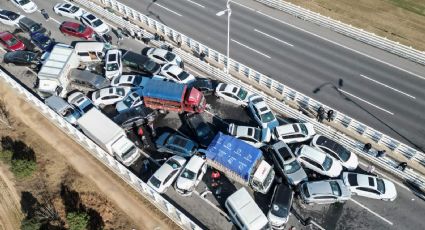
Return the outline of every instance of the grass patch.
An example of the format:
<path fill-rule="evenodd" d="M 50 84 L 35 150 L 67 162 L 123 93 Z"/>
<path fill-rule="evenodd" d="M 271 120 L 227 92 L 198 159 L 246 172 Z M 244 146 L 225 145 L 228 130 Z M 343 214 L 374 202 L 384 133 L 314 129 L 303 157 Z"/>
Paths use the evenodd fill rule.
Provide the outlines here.
<path fill-rule="evenodd" d="M 3 150 L 1 151 L 0 152 L 0 160 L 5 163 L 8 164 L 10 164 L 13 156 L 13 152 L 9 150 Z"/>
<path fill-rule="evenodd" d="M 414 13 L 418 14 L 422 16 L 425 16 L 425 1 L 411 0 L 389 0 L 392 4 L 399 7 Z"/>
<path fill-rule="evenodd" d="M 12 160 L 11 165 L 11 170 L 17 179 L 23 179 L 31 176 L 36 169 L 37 169 L 37 165 L 35 161 L 29 160 L 25 160 L 19 159 L 17 160 Z"/>

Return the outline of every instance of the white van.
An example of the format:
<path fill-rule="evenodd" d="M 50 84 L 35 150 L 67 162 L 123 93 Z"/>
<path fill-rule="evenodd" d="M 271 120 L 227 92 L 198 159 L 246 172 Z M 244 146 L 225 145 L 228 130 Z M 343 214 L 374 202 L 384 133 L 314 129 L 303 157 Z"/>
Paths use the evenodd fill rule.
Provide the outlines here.
<path fill-rule="evenodd" d="M 92 42 L 89 41 L 85 42 L 79 42 L 75 43 L 75 47 L 74 48 L 77 55 L 77 56 L 81 62 L 98 62 L 102 61 L 107 49 L 105 43 L 99 42 Z"/>
<path fill-rule="evenodd" d="M 243 187 L 237 191 L 227 198 L 225 205 L 228 211 L 230 217 L 235 225 L 236 225 L 242 230 L 260 230 L 271 229 L 270 225 L 267 218 L 245 188 Z"/>

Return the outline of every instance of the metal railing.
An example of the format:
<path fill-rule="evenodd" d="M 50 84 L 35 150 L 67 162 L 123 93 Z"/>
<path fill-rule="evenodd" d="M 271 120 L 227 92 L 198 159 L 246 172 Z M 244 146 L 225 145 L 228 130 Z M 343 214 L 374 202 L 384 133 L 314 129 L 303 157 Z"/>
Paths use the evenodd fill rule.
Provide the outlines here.
<path fill-rule="evenodd" d="M 227 75 L 220 69 L 207 63 L 184 51 L 187 48 L 193 52 L 199 54 L 203 51 L 206 59 L 219 66 L 226 66 L 227 60 L 226 56 L 155 20 L 115 0 L 101 0 L 97 1 L 79 0 L 73 0 L 76 2 L 103 16 L 107 19 L 121 26 L 136 31 L 140 30 L 140 24 L 146 31 L 142 31 L 145 37 L 154 38 L 150 32 L 165 36 L 165 39 L 181 45 L 181 49 L 174 49 L 186 62 L 191 64 L 201 70 L 222 81 L 245 87 L 262 94 L 267 100 L 269 104 L 274 110 L 291 117 L 296 117 L 310 122 L 314 124 L 317 131 L 327 136 L 334 138 L 358 154 L 363 156 L 372 162 L 386 169 L 395 175 L 414 183 L 420 188 L 425 189 L 425 178 L 412 170 L 407 170 L 403 172 L 394 169 L 397 163 L 389 157 L 381 158 L 377 158 L 373 157 L 377 150 L 372 150 L 368 155 L 361 150 L 364 143 L 349 137 L 342 133 L 336 131 L 329 126 L 319 123 L 296 110 L 289 107 L 285 102 L 293 102 L 313 111 L 317 111 L 320 106 L 327 110 L 331 108 L 264 75 L 234 60 L 230 59 L 230 66 L 232 75 Z M 396 153 L 401 154 L 408 159 L 425 164 L 425 154 L 414 149 L 334 109 L 334 122 L 343 126 L 347 129 L 387 147 Z M 243 83 L 235 77 L 250 81 L 250 85 Z M 255 89 L 251 85 L 264 89 L 261 93 Z M 162 43 L 152 40 L 152 43 L 158 46 Z M 124 15 L 128 20 L 122 19 Z M 267 90 L 267 95 L 263 91 Z"/>
<path fill-rule="evenodd" d="M 367 31 L 352 26 L 330 18 L 288 2 L 281 0 L 254 0 L 269 6 L 275 8 L 299 18 L 316 24 L 330 29 L 336 32 L 384 50 L 415 62 L 420 64 L 425 65 L 425 52 L 417 50 L 413 48 L 388 39 Z"/>
<path fill-rule="evenodd" d="M 90 139 L 47 106 L 39 99 L 12 78 L 7 72 L 3 71 L 3 69 L 0 65 L 0 77 L 21 95 L 23 96 L 25 100 L 35 107 L 40 113 L 55 125 L 62 131 L 88 151 L 92 155 L 132 187 L 140 194 L 154 205 L 179 226 L 184 229 L 198 230 L 202 229 L 182 212 L 150 187 L 124 166 L 107 153 Z"/>

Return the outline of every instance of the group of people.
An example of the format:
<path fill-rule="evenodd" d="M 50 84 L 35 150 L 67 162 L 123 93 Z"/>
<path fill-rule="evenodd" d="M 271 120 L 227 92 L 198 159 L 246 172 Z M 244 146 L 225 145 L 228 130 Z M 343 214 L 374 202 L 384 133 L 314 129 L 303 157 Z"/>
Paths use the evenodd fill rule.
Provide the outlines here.
<path fill-rule="evenodd" d="M 334 111 L 331 109 L 326 112 L 324 108 L 320 106 L 317 112 L 317 113 L 316 117 L 319 122 L 324 122 L 322 121 L 326 118 L 329 123 L 330 122 L 333 120 L 334 116 Z M 326 113 L 326 117 L 325 116 Z"/>
<path fill-rule="evenodd" d="M 394 168 L 399 169 L 402 171 L 404 171 L 408 165 L 407 162 L 401 162 Z M 378 150 L 375 156 L 376 158 L 385 157 L 386 155 L 386 151 L 384 150 Z M 363 148 L 363 151 L 367 153 L 372 149 L 372 144 L 370 143 L 366 143 Z"/>

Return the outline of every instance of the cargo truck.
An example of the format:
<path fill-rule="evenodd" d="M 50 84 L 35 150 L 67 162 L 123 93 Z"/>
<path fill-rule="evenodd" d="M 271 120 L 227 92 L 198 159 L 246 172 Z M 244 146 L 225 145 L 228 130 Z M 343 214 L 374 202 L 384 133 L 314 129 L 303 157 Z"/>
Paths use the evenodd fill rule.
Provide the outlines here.
<path fill-rule="evenodd" d="M 158 80 L 152 79 L 146 85 L 143 89 L 143 99 L 146 106 L 153 109 L 157 109 L 166 111 L 185 112 L 196 113 L 200 113 L 204 111 L 206 106 L 206 101 L 204 95 L 200 91 L 195 88 L 190 88 L 186 85 L 177 83 Z"/>
<path fill-rule="evenodd" d="M 87 112 L 80 117 L 77 121 L 78 126 L 86 135 L 107 152 L 121 162 L 126 166 L 132 165 L 140 156 L 140 151 L 127 137 L 124 130 L 116 124 L 110 119 L 96 108 L 92 108 Z"/>
<path fill-rule="evenodd" d="M 220 131 L 213 140 L 206 150 L 197 150 L 201 153 L 205 154 L 207 163 L 214 168 L 223 172 L 228 178 L 236 181 L 246 186 L 250 186 L 255 191 L 265 194 L 268 192 L 274 180 L 275 174 L 272 166 L 265 161 L 261 150 L 256 148 L 237 138 L 223 134 Z"/>

